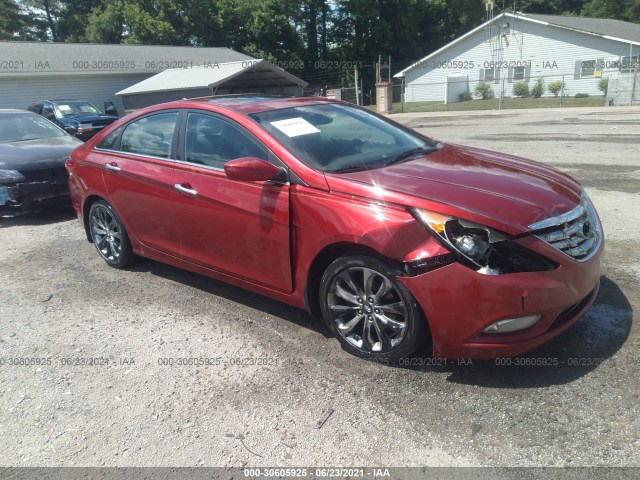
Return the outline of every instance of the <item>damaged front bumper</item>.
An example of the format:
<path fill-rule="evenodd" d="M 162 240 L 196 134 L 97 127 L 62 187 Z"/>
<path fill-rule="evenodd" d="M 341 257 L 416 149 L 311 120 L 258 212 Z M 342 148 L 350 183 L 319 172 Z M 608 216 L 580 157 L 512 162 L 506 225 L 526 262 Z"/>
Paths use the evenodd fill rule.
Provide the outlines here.
<path fill-rule="evenodd" d="M 53 169 L 55 170 L 45 171 L 29 172 L 24 181 L 10 184 L 0 185 L 0 214 L 10 214 L 31 209 L 41 205 L 67 200 L 69 196 L 66 172 L 62 169 Z"/>
<path fill-rule="evenodd" d="M 583 263 L 555 256 L 562 261 L 557 269 L 550 271 L 517 273 L 505 275 L 483 275 L 456 262 L 419 275 L 398 278 L 412 293 L 424 311 L 431 331 L 434 357 L 453 358 L 493 358 L 513 356 L 525 353 L 549 341 L 577 322 L 594 302 L 598 292 L 602 267 L 602 245 L 589 261 Z M 523 321 L 528 318 L 535 320 L 528 327 L 514 331 L 500 331 L 494 325 L 500 322 L 507 324 L 514 319 Z"/>

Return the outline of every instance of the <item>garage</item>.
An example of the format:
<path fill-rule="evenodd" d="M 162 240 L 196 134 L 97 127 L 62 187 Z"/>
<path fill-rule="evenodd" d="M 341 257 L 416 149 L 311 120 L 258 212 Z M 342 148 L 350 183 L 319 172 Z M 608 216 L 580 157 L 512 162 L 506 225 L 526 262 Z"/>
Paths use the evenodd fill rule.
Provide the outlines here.
<path fill-rule="evenodd" d="M 117 45 L 22 42 L 0 41 L 3 67 L 0 71 L 0 108 L 14 108 L 25 109 L 32 102 L 45 99 L 74 98 L 86 100 L 103 109 L 104 101 L 113 101 L 120 113 L 125 109 L 119 96 L 115 96 L 117 92 L 170 68 L 181 68 L 237 61 L 250 61 L 254 58 L 226 48 L 207 48 L 172 46 Z"/>

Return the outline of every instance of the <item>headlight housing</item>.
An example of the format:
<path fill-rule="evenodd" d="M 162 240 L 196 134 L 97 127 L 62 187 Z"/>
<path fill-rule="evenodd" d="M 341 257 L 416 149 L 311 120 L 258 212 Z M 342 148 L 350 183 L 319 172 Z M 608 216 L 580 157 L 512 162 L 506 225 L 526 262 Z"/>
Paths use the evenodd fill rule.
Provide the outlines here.
<path fill-rule="evenodd" d="M 435 237 L 457 254 L 460 263 L 483 274 L 496 275 L 511 273 L 554 270 L 558 264 L 509 240 L 501 233 L 486 226 L 465 220 L 418 208 L 412 208 L 413 216 L 433 233 Z"/>
<path fill-rule="evenodd" d="M 20 183 L 26 181 L 26 179 L 19 171 L 15 170 L 6 170 L 0 169 L 0 184 Z"/>

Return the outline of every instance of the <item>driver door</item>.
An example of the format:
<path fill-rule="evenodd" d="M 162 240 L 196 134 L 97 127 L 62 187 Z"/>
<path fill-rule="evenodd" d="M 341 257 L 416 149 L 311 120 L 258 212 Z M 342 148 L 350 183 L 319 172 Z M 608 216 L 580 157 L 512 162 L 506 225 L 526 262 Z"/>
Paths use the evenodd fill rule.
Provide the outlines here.
<path fill-rule="evenodd" d="M 268 181 L 245 182 L 229 180 L 222 168 L 227 161 L 242 157 L 259 157 L 283 166 L 263 144 L 237 123 L 216 114 L 200 112 L 186 112 L 174 175 L 173 205 L 179 255 L 185 260 L 256 283 L 286 292 L 292 291 L 290 242 L 289 186 Z"/>

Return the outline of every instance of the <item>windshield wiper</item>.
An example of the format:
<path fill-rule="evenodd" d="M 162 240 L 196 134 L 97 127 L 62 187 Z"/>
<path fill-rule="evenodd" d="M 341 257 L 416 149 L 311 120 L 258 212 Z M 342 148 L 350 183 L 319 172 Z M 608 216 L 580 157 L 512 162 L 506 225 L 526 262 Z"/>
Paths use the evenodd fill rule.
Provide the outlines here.
<path fill-rule="evenodd" d="M 426 155 L 434 152 L 442 148 L 442 144 L 437 144 L 436 146 L 427 148 L 428 147 L 419 147 L 408 150 L 392 158 L 392 159 L 383 165 L 386 167 L 398 163 L 407 159 L 413 156 L 420 154 Z"/>
<path fill-rule="evenodd" d="M 368 168 L 362 165 L 352 165 L 350 166 L 334 170 L 327 171 L 327 173 L 346 173 L 370 170 L 370 168 Z"/>

